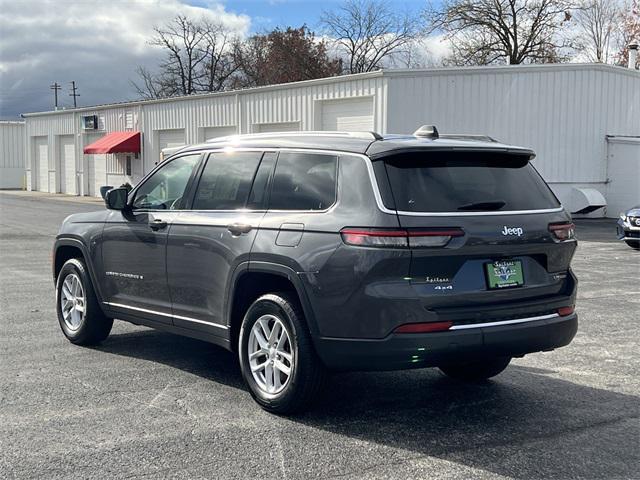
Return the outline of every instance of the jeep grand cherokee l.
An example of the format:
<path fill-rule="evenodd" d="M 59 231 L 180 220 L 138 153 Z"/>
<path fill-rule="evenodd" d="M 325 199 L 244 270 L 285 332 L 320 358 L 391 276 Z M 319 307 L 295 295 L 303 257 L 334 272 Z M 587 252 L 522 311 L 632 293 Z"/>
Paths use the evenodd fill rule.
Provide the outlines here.
<path fill-rule="evenodd" d="M 53 263 L 59 324 L 69 341 L 82 345 L 100 342 L 108 336 L 115 318 L 211 342 L 237 353 L 243 376 L 255 400 L 268 411 L 284 413 L 302 409 L 316 396 L 328 370 L 389 370 L 436 366 L 455 379 L 476 380 L 493 377 L 506 368 L 512 358 L 567 345 L 577 332 L 576 279 L 569 266 L 576 247 L 572 220 L 532 165 L 533 151 L 485 139 L 438 135 L 436 128 L 422 128 L 413 135 L 380 135 L 372 133 L 328 133 L 266 134 L 232 137 L 184 148 L 157 166 L 129 193 L 124 189 L 111 189 L 105 196 L 107 211 L 71 215 L 64 221 L 54 247 Z"/>

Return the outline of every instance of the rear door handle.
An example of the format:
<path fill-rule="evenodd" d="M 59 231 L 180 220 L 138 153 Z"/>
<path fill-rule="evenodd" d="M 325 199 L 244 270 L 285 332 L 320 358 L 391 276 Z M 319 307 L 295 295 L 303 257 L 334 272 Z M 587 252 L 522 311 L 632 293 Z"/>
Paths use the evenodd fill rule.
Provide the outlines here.
<path fill-rule="evenodd" d="M 241 236 L 239 235 L 244 234 L 248 233 L 252 230 L 252 226 L 247 224 L 234 223 L 227 226 L 228 231 L 234 236 Z"/>
<path fill-rule="evenodd" d="M 163 229 L 167 227 L 167 222 L 161 219 L 157 218 L 149 222 L 149 226 L 153 231 L 157 231 Z"/>

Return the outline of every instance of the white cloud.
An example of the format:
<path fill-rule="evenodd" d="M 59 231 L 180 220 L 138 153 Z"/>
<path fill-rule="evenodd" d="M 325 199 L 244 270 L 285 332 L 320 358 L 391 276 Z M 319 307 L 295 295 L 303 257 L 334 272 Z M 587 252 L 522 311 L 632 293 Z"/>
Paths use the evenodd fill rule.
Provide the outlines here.
<path fill-rule="evenodd" d="M 425 46 L 426 52 L 428 52 L 429 58 L 431 65 L 440 65 L 445 58 L 451 55 L 451 47 L 449 42 L 444 35 L 438 34 L 434 34 L 422 38 L 422 42 Z"/>
<path fill-rule="evenodd" d="M 204 17 L 221 21 L 241 35 L 246 35 L 250 25 L 249 17 L 226 12 L 221 2 L 211 1 L 202 6 L 188 5 L 178 0 L 24 0 L 17 2 L 3 2 L 0 14 L 0 117 L 14 120 L 17 114 L 34 111 L 51 110 L 53 106 L 53 93 L 48 86 L 55 81 L 62 84 L 59 105 L 72 105 L 72 98 L 68 96 L 70 80 L 75 80 L 80 94 L 79 105 L 89 105 L 135 98 L 135 93 L 129 82 L 135 78 L 135 68 L 139 65 L 154 67 L 162 53 L 147 44 L 154 25 L 162 25 L 180 13 L 198 19 Z"/>

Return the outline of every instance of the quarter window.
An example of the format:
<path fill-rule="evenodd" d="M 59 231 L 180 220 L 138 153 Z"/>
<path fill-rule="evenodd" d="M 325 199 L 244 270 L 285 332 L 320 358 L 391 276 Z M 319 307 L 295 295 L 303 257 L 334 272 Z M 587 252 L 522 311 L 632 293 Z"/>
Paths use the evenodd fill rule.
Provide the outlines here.
<path fill-rule="evenodd" d="M 164 165 L 145 181 L 136 192 L 132 207 L 139 209 L 166 210 L 173 210 L 181 208 L 182 204 L 182 199 L 188 182 L 194 168 L 200 158 L 200 154 L 196 154 L 175 158 Z"/>
<path fill-rule="evenodd" d="M 287 152 L 283 152 L 278 156 L 269 206 L 273 210 L 325 210 L 335 202 L 336 196 L 336 183 L 337 157 L 329 155 Z"/>
<path fill-rule="evenodd" d="M 232 152 L 228 153 L 215 153 L 210 155 L 201 177 L 193 204 L 193 210 L 229 210 L 245 208 L 256 170 L 260 161 L 262 152 Z"/>

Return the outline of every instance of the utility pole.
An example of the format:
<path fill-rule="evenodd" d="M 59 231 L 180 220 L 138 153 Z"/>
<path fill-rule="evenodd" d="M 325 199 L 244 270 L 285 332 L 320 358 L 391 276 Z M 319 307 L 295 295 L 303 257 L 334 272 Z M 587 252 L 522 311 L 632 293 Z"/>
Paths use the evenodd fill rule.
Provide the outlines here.
<path fill-rule="evenodd" d="M 59 109 L 58 108 L 58 91 L 61 90 L 61 85 L 56 82 L 53 83 L 55 84 L 50 85 L 50 89 L 54 90 L 54 102 L 55 110 Z"/>
<path fill-rule="evenodd" d="M 79 98 L 80 94 L 76 93 L 77 88 L 75 84 L 75 81 L 71 81 L 72 88 L 71 86 L 72 93 L 71 93 L 68 95 L 73 97 L 74 108 L 77 108 L 77 98 L 78 96 Z"/>

